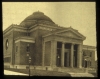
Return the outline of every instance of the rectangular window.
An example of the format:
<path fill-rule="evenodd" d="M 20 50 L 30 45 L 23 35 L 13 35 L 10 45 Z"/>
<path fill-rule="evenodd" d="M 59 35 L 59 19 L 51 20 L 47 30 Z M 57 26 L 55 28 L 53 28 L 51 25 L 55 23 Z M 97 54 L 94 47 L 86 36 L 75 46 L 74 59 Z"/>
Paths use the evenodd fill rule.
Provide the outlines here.
<path fill-rule="evenodd" d="M 27 50 L 25 51 L 29 52 L 29 46 L 27 46 Z"/>
<path fill-rule="evenodd" d="M 90 52 L 90 57 L 92 57 L 92 52 Z"/>
<path fill-rule="evenodd" d="M 91 65 L 91 60 L 90 62 L 90 67 Z"/>
<path fill-rule="evenodd" d="M 5 59 L 4 57 L 4 62 L 10 62 L 10 57 L 6 57 Z"/>
<path fill-rule="evenodd" d="M 16 46 L 16 52 L 18 52 L 18 46 Z"/>
<path fill-rule="evenodd" d="M 83 56 L 86 56 L 86 52 L 84 50 L 83 52 Z"/>

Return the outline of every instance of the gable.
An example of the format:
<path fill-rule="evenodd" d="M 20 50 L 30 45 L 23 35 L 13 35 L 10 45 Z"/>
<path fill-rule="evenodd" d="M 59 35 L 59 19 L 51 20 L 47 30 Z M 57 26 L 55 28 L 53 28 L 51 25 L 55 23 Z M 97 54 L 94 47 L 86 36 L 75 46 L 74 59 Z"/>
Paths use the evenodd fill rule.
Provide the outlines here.
<path fill-rule="evenodd" d="M 45 37 L 51 35 L 55 34 L 53 35 L 55 35 L 67 37 L 79 39 L 85 40 L 87 38 L 84 36 L 76 30 L 70 27 L 70 28 L 65 29 L 67 28 L 64 29 L 52 31 L 52 33 L 47 34 L 42 37 Z"/>
<path fill-rule="evenodd" d="M 80 36 L 79 36 L 74 33 L 70 31 L 65 32 L 59 33 L 61 35 L 71 37 L 80 38 Z"/>
<path fill-rule="evenodd" d="M 79 39 L 84 39 L 84 36 L 83 36 L 78 33 L 76 32 L 78 31 L 69 30 L 65 30 L 67 31 L 64 31 L 56 33 L 57 35 L 61 35 L 62 36 L 74 38 Z"/>

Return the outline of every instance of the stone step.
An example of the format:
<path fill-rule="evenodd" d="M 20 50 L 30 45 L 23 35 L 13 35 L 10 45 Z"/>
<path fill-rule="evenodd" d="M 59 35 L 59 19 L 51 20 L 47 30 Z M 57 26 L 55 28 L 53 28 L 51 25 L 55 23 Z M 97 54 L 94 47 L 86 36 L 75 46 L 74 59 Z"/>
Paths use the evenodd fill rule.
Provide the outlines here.
<path fill-rule="evenodd" d="M 87 73 L 68 73 L 73 77 L 94 77 L 94 75 Z"/>
<path fill-rule="evenodd" d="M 85 69 L 73 68 L 58 68 L 58 71 L 63 72 L 67 72 L 80 73 L 85 73 L 86 72 Z"/>

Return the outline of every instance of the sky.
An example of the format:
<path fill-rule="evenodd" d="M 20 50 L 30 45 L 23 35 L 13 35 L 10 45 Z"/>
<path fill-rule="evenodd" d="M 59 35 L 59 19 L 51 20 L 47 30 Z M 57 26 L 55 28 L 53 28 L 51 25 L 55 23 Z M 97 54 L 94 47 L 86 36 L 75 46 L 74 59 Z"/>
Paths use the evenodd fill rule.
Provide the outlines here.
<path fill-rule="evenodd" d="M 94 46 L 98 45 L 96 43 L 96 15 L 95 2 L 2 2 L 2 17 L 3 25 L 2 29 L 3 31 L 12 24 L 20 24 L 26 17 L 30 15 L 34 12 L 38 11 L 42 12 L 50 18 L 57 24 L 60 26 L 65 27 L 70 27 L 70 26 L 75 29 L 76 29 L 82 34 L 85 36 L 86 36 L 86 40 L 84 40 L 83 44 L 86 45 L 90 45 Z"/>

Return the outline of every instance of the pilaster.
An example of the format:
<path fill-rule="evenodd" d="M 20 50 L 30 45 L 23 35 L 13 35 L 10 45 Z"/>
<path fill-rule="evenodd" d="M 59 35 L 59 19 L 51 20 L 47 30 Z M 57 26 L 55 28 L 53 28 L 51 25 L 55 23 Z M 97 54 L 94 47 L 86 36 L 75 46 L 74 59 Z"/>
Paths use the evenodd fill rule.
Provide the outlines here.
<path fill-rule="evenodd" d="M 51 66 L 56 67 L 56 60 L 57 48 L 57 41 L 53 40 L 51 40 Z"/>

